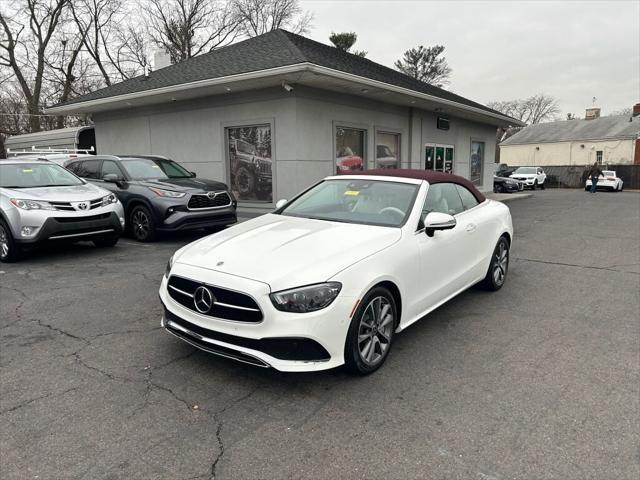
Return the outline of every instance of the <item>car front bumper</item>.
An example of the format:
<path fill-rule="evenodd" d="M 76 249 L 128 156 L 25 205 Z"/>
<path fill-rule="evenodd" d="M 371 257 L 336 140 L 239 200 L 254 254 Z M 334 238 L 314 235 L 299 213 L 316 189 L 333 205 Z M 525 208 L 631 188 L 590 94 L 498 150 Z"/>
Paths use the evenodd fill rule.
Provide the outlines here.
<path fill-rule="evenodd" d="M 230 225 L 237 222 L 236 208 L 232 206 L 220 209 L 192 210 L 176 210 L 164 219 L 156 228 L 160 231 L 177 231 Z"/>
<path fill-rule="evenodd" d="M 351 314 L 356 299 L 341 294 L 327 308 L 314 312 L 300 314 L 278 311 L 272 304 L 269 297 L 270 290 L 267 284 L 194 266 L 176 264 L 170 274 L 192 279 L 203 284 L 215 286 L 247 294 L 254 298 L 263 314 L 263 320 L 256 323 L 228 320 L 201 314 L 180 304 L 169 294 L 166 276 L 162 281 L 159 293 L 164 309 L 161 325 L 170 333 L 202 350 L 246 363 L 262 367 L 271 367 L 280 371 L 295 372 L 327 370 L 344 364 L 344 347 Z"/>
<path fill-rule="evenodd" d="M 31 244 L 48 241 L 65 240 L 88 240 L 111 234 L 120 235 L 124 227 L 124 213 L 121 203 L 111 205 L 85 212 L 81 215 L 76 212 L 54 211 L 45 211 L 39 210 L 20 212 L 19 223 L 14 229 L 13 235 L 16 243 L 25 244 Z M 22 233 L 22 227 L 31 227 L 32 232 L 29 236 Z"/>

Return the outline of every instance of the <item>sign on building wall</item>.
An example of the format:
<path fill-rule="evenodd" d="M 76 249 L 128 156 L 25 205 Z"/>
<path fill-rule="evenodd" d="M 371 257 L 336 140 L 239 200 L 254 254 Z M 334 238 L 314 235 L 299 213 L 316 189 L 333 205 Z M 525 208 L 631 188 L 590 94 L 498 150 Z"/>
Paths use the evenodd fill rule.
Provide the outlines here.
<path fill-rule="evenodd" d="M 272 161 L 272 147 L 271 128 L 269 124 L 263 125 L 232 127 L 226 129 L 228 150 L 227 154 L 230 177 L 230 187 L 233 193 L 239 201 L 250 201 L 273 202 Z"/>

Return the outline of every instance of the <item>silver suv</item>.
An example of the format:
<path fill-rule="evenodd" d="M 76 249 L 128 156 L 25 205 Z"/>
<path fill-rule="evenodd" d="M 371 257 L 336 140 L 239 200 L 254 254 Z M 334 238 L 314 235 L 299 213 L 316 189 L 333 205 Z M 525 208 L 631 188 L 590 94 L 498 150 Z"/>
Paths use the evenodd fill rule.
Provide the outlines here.
<path fill-rule="evenodd" d="M 96 246 L 112 246 L 116 244 L 125 224 L 124 212 L 121 204 L 115 195 L 104 189 L 86 182 L 60 166 L 46 160 L 13 158 L 0 161 L 0 262 L 16 261 L 25 247 L 49 240 L 92 240 Z"/>

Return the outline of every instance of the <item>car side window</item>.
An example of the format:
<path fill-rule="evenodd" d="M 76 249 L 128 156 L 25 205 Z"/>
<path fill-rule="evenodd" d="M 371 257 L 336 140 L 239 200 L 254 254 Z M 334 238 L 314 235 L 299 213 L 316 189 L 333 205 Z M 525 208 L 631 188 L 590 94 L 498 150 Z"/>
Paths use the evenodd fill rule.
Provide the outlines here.
<path fill-rule="evenodd" d="M 116 174 L 120 178 L 125 178 L 120 168 L 117 163 L 111 160 L 104 160 L 102 164 L 102 173 L 100 178 L 104 178 L 105 175 L 110 174 Z"/>
<path fill-rule="evenodd" d="M 86 160 L 77 163 L 77 170 L 73 172 L 79 176 L 83 178 L 96 179 L 100 178 L 100 170 L 99 172 L 100 164 L 100 160 Z"/>
<path fill-rule="evenodd" d="M 464 209 L 467 210 L 472 208 L 479 204 L 475 196 L 465 187 L 461 185 L 456 184 L 456 188 L 461 199 Z"/>
<path fill-rule="evenodd" d="M 445 213 L 451 215 L 455 215 L 464 211 L 462 201 L 457 191 L 455 184 L 449 183 L 439 183 L 430 185 L 422 211 L 422 219 L 424 219 L 428 213 L 435 212 Z"/>

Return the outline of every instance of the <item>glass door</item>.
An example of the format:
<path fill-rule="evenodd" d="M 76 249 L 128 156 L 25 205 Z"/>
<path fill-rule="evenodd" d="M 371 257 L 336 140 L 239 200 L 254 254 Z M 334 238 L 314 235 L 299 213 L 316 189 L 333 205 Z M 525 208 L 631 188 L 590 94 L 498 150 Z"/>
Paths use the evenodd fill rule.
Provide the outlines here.
<path fill-rule="evenodd" d="M 452 173 L 453 171 L 454 155 L 454 149 L 453 145 L 425 144 L 425 169 L 443 172 Z"/>

